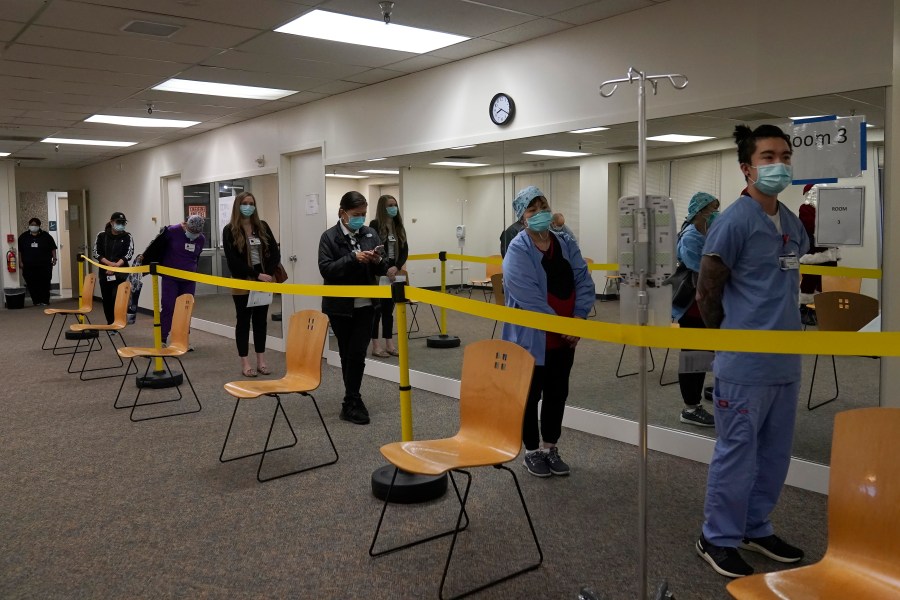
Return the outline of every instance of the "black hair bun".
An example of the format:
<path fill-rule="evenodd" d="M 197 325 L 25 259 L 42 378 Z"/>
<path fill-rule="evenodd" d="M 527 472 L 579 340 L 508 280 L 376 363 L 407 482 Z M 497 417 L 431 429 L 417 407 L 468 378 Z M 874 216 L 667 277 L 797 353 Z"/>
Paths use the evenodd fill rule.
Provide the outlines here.
<path fill-rule="evenodd" d="M 740 144 L 741 142 L 750 138 L 753 136 L 753 132 L 750 128 L 745 125 L 736 125 L 733 135 L 736 144 Z"/>

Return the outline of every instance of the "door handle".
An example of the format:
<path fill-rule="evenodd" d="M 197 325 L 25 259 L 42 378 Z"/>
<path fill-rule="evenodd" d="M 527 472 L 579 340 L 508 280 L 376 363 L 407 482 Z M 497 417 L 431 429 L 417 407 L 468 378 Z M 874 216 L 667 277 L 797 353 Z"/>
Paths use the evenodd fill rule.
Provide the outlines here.
<path fill-rule="evenodd" d="M 291 255 L 289 258 L 290 261 L 292 262 L 296 262 L 297 260 L 297 256 L 295 255 Z"/>

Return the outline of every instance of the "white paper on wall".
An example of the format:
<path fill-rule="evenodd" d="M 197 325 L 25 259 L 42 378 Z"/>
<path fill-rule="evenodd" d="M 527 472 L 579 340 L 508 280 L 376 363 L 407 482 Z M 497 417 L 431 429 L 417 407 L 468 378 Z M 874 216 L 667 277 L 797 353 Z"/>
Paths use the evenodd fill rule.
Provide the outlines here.
<path fill-rule="evenodd" d="M 786 131 L 791 139 L 792 152 L 791 162 L 794 183 L 833 182 L 838 178 L 859 177 L 866 168 L 866 125 L 865 116 L 842 117 L 829 116 L 795 122 Z"/>
<path fill-rule="evenodd" d="M 820 187 L 818 191 L 818 201 L 816 215 L 816 245 L 821 246 L 861 246 L 863 242 L 864 200 L 865 187 Z"/>

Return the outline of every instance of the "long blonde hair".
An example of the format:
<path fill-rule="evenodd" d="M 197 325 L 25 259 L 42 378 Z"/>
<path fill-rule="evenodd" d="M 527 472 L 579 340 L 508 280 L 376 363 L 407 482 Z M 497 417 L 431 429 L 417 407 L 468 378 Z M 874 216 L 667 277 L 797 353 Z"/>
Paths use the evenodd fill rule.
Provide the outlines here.
<path fill-rule="evenodd" d="M 229 225 L 234 241 L 234 246 L 242 254 L 247 246 L 247 237 L 242 224 L 242 219 L 245 218 L 240 211 L 241 202 L 248 197 L 252 198 L 255 206 L 256 204 L 256 197 L 250 192 L 243 192 L 235 198 L 232 210 L 231 219 Z M 255 231 L 261 240 L 263 256 L 269 256 L 269 247 L 266 232 L 258 215 L 258 206 L 256 206 L 257 210 L 249 218 L 252 231 Z"/>

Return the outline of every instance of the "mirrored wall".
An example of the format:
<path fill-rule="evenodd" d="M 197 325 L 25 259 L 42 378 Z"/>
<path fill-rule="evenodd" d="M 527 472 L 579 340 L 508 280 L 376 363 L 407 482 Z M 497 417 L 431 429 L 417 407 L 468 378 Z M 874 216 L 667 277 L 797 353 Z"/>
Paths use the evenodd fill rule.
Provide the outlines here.
<path fill-rule="evenodd" d="M 390 192 L 398 198 L 412 254 L 446 251 L 479 256 L 499 255 L 500 234 L 512 221 L 511 201 L 517 190 L 529 185 L 540 186 L 555 212 L 561 212 L 580 243 L 583 255 L 599 263 L 616 263 L 617 198 L 637 193 L 637 123 L 616 124 L 597 122 L 597 128 L 402 156 L 373 156 L 370 160 L 326 167 L 328 217 L 336 216 L 339 197 L 348 190 L 356 189 L 367 196 L 372 219 L 378 195 Z M 865 115 L 868 124 L 867 169 L 862 176 L 828 185 L 865 187 L 864 241 L 860 246 L 841 248 L 841 266 L 880 268 L 881 169 L 883 152 L 885 90 L 871 89 L 759 105 L 734 107 L 698 114 L 649 121 L 647 135 L 682 134 L 708 138 L 694 143 L 648 142 L 647 192 L 673 197 L 678 222 L 684 218 L 688 201 L 697 190 L 712 193 L 727 207 L 745 187 L 731 138 L 735 124 L 788 124 L 791 118 L 815 115 Z M 583 339 L 580 344 L 570 382 L 569 405 L 636 420 L 638 415 L 637 349 Z M 815 356 L 805 356 L 794 456 L 825 464 L 830 456 L 832 420 L 837 411 L 878 404 L 878 359 L 836 357 L 839 399 L 813 411 L 806 409 Z M 651 424 L 714 438 L 715 430 L 680 422 L 684 405 L 677 381 L 679 350 L 652 349 L 649 411 Z M 460 377 L 462 350 L 426 348 L 425 337 L 439 332 L 431 306 L 417 305 L 412 320 L 410 368 L 454 380 Z M 447 281 L 452 293 L 493 303 L 492 291 L 471 284 L 485 277 L 485 264 L 452 262 L 447 264 Z M 448 311 L 448 333 L 459 336 L 463 344 L 500 335 L 501 323 Z M 593 273 L 598 297 L 591 319 L 620 323 L 621 309 L 611 272 L 597 271 Z M 825 401 L 835 395 L 835 378 L 830 356 L 820 356 L 810 403 Z M 409 261 L 411 284 L 435 289 L 440 283 L 440 264 L 436 261 Z M 805 201 L 801 186 L 792 186 L 779 197 L 795 213 Z M 860 292 L 879 299 L 879 281 L 862 280 Z M 668 325 L 670 314 L 655 315 L 655 324 Z M 457 239 L 457 225 L 465 226 L 465 239 Z M 376 359 L 396 363 L 396 358 Z"/>

